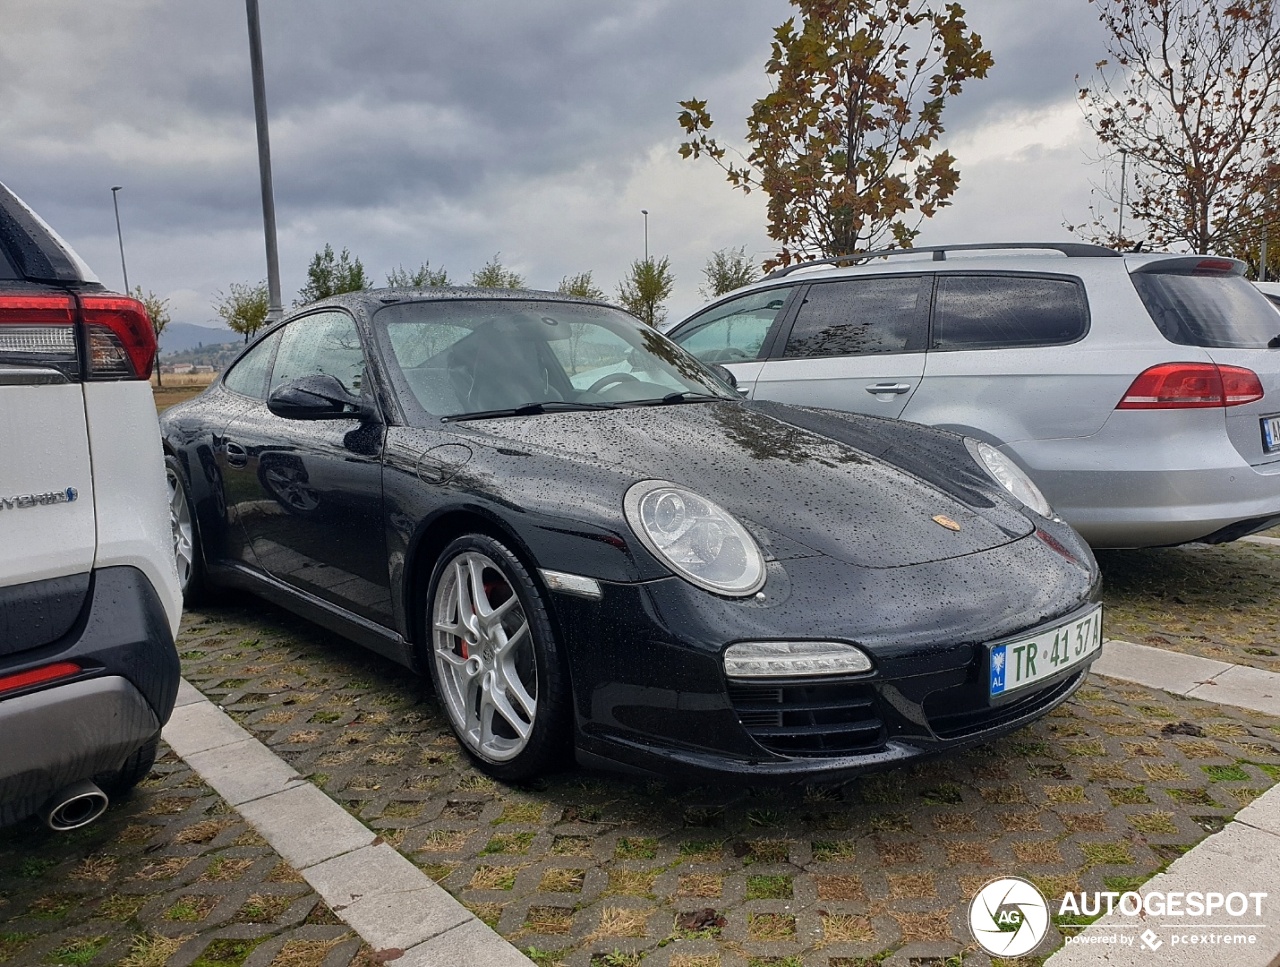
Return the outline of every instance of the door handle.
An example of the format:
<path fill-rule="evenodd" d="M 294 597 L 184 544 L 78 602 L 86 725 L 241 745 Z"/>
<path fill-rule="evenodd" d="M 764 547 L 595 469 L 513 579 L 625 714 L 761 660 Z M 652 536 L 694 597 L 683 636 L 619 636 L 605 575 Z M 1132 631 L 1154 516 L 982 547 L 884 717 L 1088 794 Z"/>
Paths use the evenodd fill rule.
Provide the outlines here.
<path fill-rule="evenodd" d="M 243 468 L 247 466 L 248 460 L 248 454 L 245 448 L 234 442 L 228 441 L 225 446 L 227 462 L 228 466 L 235 468 Z"/>
<path fill-rule="evenodd" d="M 867 392 L 874 395 L 885 394 L 903 394 L 909 392 L 912 387 L 908 384 L 900 383 L 880 383 L 867 385 L 865 388 Z"/>

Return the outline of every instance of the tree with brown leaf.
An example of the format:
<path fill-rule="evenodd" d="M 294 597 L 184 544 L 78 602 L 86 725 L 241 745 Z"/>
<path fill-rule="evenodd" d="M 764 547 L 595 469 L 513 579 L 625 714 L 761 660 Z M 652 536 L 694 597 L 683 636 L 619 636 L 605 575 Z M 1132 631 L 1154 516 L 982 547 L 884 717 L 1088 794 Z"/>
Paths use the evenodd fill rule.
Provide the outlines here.
<path fill-rule="evenodd" d="M 1146 225 L 1146 240 L 1156 247 L 1187 246 L 1194 252 L 1255 253 L 1262 233 L 1280 228 L 1276 201 L 1280 175 L 1280 19 L 1274 0 L 1093 0 L 1108 35 L 1108 59 L 1099 62 L 1093 83 L 1079 91 L 1088 122 L 1106 152 L 1125 153 L 1132 176 L 1125 216 Z M 1075 229 L 1085 236 L 1125 248 L 1134 241 L 1103 224 L 1096 212 L 1091 224 Z M 1105 188 L 1099 194 L 1115 205 L 1117 188 Z"/>
<path fill-rule="evenodd" d="M 768 194 L 768 234 L 782 247 L 764 266 L 766 270 L 811 257 L 827 257 L 866 251 L 885 244 L 908 248 L 919 232 L 919 224 L 949 203 L 960 179 L 954 158 L 948 151 L 936 151 L 945 105 L 971 79 L 984 77 L 994 61 L 977 34 L 968 29 L 961 5 L 933 0 L 790 0 L 800 13 L 777 28 L 766 68 L 775 89 L 756 102 L 747 121 L 750 151 L 741 163 L 727 160 L 727 149 L 708 134 L 713 122 L 705 100 L 680 101 L 679 122 L 688 138 L 679 148 L 683 158 L 709 156 L 723 168 L 730 185 L 747 193 L 758 188 Z"/>

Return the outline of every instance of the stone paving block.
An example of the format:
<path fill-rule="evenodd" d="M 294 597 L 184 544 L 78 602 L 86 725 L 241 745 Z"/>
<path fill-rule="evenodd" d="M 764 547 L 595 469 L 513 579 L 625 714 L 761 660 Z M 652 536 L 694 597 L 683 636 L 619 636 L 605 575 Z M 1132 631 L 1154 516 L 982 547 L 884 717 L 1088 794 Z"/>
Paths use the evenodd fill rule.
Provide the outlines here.
<path fill-rule="evenodd" d="M 179 685 L 175 701 L 175 708 L 207 701 L 206 697 L 197 689 L 184 678 L 179 680 Z"/>
<path fill-rule="evenodd" d="M 1239 822 L 1268 832 L 1276 836 L 1280 836 L 1280 789 L 1273 788 L 1240 811 L 1234 819 Z M 1278 893 L 1276 902 L 1280 903 L 1280 893 Z M 1280 882 L 1280 871 L 1276 879 Z M 1280 870 L 1279 863 L 1276 870 Z"/>
<path fill-rule="evenodd" d="M 224 713 L 208 702 L 190 704 L 175 708 L 163 731 L 164 740 L 182 757 L 220 747 L 241 743 L 253 737 Z"/>
<path fill-rule="evenodd" d="M 449 965 L 465 965 L 469 967 L 530 967 L 531 961 L 486 925 L 473 919 L 409 950 L 393 962 L 398 967 L 445 967 Z"/>
<path fill-rule="evenodd" d="M 1280 674 L 1259 669 L 1236 665 L 1227 669 L 1207 683 L 1196 688 L 1187 693 L 1192 697 L 1251 709 L 1280 717 Z"/>
<path fill-rule="evenodd" d="M 385 843 L 359 849 L 306 869 L 303 875 L 334 910 L 376 948 L 408 948 L 474 918 L 470 912 L 411 863 Z"/>
<path fill-rule="evenodd" d="M 295 770 L 255 739 L 250 738 L 242 742 L 188 755 L 185 760 L 231 805 L 236 806 L 277 793 L 305 781 Z"/>
<path fill-rule="evenodd" d="M 294 867 L 301 870 L 372 843 L 376 835 L 316 788 L 308 783 L 241 805 L 240 811 L 267 841 Z"/>
<path fill-rule="evenodd" d="M 1173 652 L 1113 639 L 1105 644 L 1102 655 L 1092 666 L 1092 673 L 1184 695 L 1232 667 L 1230 663 Z"/>

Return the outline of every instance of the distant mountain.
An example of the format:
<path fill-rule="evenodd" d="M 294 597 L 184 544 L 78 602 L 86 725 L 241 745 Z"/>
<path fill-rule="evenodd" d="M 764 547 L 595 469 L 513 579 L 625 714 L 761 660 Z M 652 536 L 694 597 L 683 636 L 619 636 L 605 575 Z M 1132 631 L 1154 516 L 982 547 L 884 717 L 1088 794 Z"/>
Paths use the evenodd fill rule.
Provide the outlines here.
<path fill-rule="evenodd" d="M 229 329 L 210 327 L 181 323 L 169 323 L 160 336 L 160 352 L 166 354 L 191 350 L 202 346 L 207 347 L 234 343 L 243 345 L 243 337 Z"/>

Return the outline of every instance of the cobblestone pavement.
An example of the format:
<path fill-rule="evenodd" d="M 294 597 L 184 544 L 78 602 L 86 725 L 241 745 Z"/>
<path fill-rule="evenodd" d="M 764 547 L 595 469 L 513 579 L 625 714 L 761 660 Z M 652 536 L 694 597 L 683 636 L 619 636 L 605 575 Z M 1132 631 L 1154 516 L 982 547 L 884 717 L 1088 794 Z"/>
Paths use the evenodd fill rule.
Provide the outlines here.
<path fill-rule="evenodd" d="M 1277 609 L 1280 604 L 1280 546 L 1238 542 L 1224 546 L 1191 545 L 1175 548 L 1099 552 L 1097 556 L 1104 575 L 1105 631 L 1111 637 L 1214 659 L 1280 672 L 1280 635 L 1277 631 Z"/>
<path fill-rule="evenodd" d="M 153 772 L 127 801 L 114 805 L 99 823 L 71 833 L 53 834 L 34 819 L 0 831 L 0 963 L 8 965 L 117 965 L 124 967 L 237 967 L 363 967 L 374 964 L 372 954 L 285 862 L 181 761 L 166 751 Z"/>
<path fill-rule="evenodd" d="M 1258 715 L 1098 679 L 1054 715 L 1006 739 L 954 757 L 837 786 L 790 790 L 766 788 L 691 788 L 570 769 L 537 785 L 498 785 L 468 765 L 423 683 L 403 669 L 251 598 L 233 598 L 227 606 L 188 615 L 180 645 L 188 679 L 536 961 L 584 967 L 755 965 L 846 967 L 867 963 L 938 965 L 963 953 L 966 965 L 988 963 L 972 946 L 964 919 L 968 897 L 993 876 L 1022 873 L 1054 897 L 1069 889 L 1116 889 L 1138 884 L 1207 835 L 1280 777 L 1280 722 Z"/>

